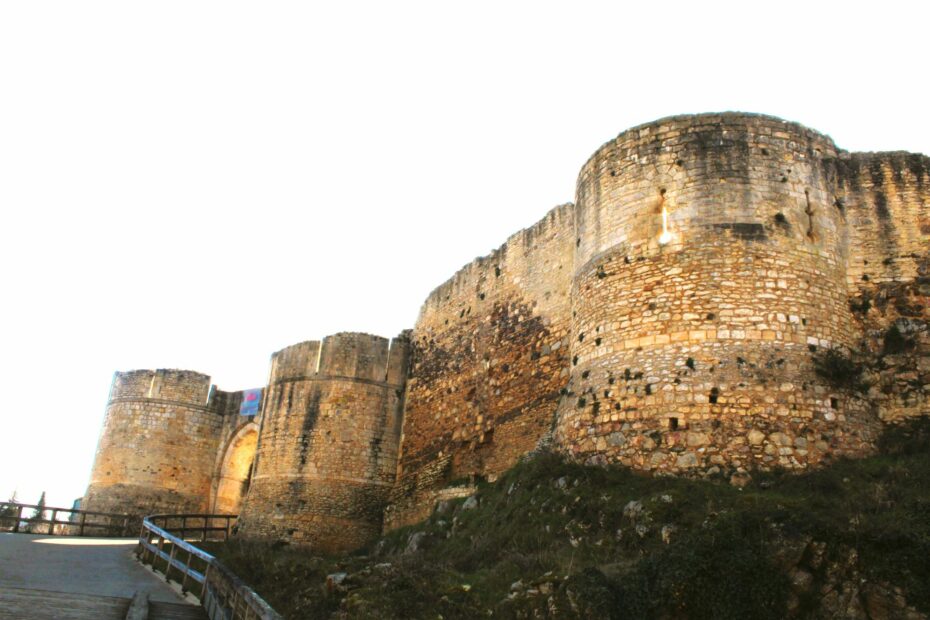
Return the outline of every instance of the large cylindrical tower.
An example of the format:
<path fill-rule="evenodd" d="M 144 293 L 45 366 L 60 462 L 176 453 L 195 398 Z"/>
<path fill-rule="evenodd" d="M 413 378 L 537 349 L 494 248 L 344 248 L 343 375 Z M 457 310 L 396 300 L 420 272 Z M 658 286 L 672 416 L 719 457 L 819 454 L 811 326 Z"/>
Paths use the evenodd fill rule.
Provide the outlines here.
<path fill-rule="evenodd" d="M 160 512 L 205 512 L 209 500 L 214 462 L 220 439 L 223 417 L 210 406 L 211 380 L 208 375 L 182 370 L 139 370 L 115 373 L 89 486 L 82 506 L 85 510 L 126 513 L 138 515 Z"/>
<path fill-rule="evenodd" d="M 836 199 L 836 148 L 828 137 L 772 117 L 730 113 L 669 118 L 626 131 L 600 148 L 584 166 L 578 180 L 576 204 L 576 248 L 573 286 L 572 361 L 570 391 L 560 404 L 555 432 L 557 446 L 584 461 L 618 462 L 641 469 L 676 472 L 725 471 L 741 467 L 803 467 L 831 454 L 856 453 L 867 450 L 877 423 L 863 401 L 848 391 L 838 392 L 814 374 L 811 356 L 826 349 L 852 345 L 856 332 L 848 306 L 845 270 L 848 240 L 842 205 Z"/>
<path fill-rule="evenodd" d="M 327 337 L 322 344 L 313 340 L 288 347 L 274 354 L 254 469 L 249 494 L 238 525 L 242 537 L 290 542 L 326 551 L 340 551 L 359 547 L 380 535 L 384 508 L 395 477 L 401 425 L 403 393 L 409 345 L 406 336 L 395 339 L 390 347 L 387 339 L 365 334 L 343 333 Z"/>

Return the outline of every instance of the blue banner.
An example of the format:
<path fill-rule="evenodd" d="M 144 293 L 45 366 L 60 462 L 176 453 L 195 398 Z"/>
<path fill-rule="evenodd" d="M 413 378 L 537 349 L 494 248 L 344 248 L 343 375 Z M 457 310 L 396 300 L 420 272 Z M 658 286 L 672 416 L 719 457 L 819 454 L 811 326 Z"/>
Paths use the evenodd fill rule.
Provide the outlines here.
<path fill-rule="evenodd" d="M 261 401 L 262 389 L 256 389 L 244 390 L 242 401 L 240 407 L 240 415 L 247 416 L 253 416 L 259 413 L 261 405 Z"/>

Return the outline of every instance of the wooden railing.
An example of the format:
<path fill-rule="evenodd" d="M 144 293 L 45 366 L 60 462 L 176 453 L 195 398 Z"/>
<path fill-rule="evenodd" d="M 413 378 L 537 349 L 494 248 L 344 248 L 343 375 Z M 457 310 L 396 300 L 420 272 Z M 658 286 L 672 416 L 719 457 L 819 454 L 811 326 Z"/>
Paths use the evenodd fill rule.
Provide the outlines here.
<path fill-rule="evenodd" d="M 201 540 L 228 540 L 232 521 L 236 519 L 235 515 L 199 515 L 155 515 L 144 518 L 137 553 L 141 561 L 164 573 L 166 580 L 170 581 L 173 575 L 183 591 L 195 594 L 211 620 L 281 620 L 281 616 L 213 556 L 190 543 L 187 539 L 189 535 L 199 534 Z"/>
<path fill-rule="evenodd" d="M 190 540 L 196 536 L 201 542 L 221 540 L 225 542 L 229 538 L 232 526 L 237 519 L 237 515 L 219 514 L 162 514 L 148 516 L 144 520 L 157 527 L 184 540 Z"/>
<path fill-rule="evenodd" d="M 0 531 L 23 532 L 36 534 L 78 536 L 113 537 L 132 537 L 138 526 L 138 519 L 130 515 L 89 511 L 5 502 L 0 502 Z M 24 511 L 36 512 L 42 510 L 36 517 L 24 515 Z M 68 515 L 68 519 L 59 519 L 59 515 Z M 45 518 L 50 512 L 51 518 Z"/>

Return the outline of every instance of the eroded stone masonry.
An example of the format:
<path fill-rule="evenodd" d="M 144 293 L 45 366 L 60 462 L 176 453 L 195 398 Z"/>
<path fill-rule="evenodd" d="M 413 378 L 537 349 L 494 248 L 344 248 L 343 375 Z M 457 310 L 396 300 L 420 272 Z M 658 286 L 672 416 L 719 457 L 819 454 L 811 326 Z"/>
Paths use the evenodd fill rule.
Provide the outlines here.
<path fill-rule="evenodd" d="M 116 374 L 85 507 L 131 513 L 211 510 L 240 513 L 239 535 L 341 551 L 362 546 L 386 530 L 427 517 L 437 500 L 469 493 L 475 480 L 495 478 L 527 453 L 546 446 L 586 463 L 617 463 L 645 471 L 745 480 L 754 469 L 801 469 L 871 451 L 883 424 L 928 413 L 930 386 L 930 157 L 906 153 L 849 153 L 838 149 L 830 138 L 796 124 L 765 116 L 729 113 L 667 118 L 625 131 L 596 151 L 579 174 L 575 204 L 560 205 L 492 253 L 467 265 L 428 297 L 413 330 L 389 340 L 362 334 L 339 334 L 275 352 L 267 387 L 228 394 L 211 388 L 209 377 L 186 371 L 138 371 Z"/>

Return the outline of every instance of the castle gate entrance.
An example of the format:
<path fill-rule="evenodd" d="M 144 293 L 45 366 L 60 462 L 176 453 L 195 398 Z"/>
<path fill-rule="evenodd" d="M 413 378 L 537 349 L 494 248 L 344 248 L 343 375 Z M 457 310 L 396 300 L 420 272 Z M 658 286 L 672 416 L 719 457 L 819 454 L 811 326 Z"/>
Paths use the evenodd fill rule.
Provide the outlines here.
<path fill-rule="evenodd" d="M 249 486 L 258 438 L 258 426 L 252 422 L 241 428 L 230 441 L 223 456 L 215 493 L 213 505 L 213 512 L 227 514 L 238 514 Z"/>

